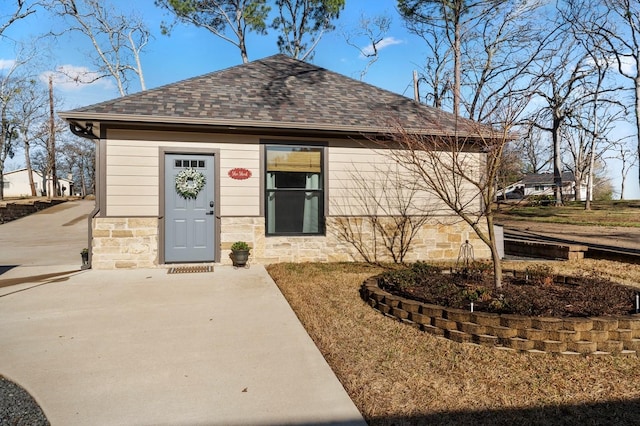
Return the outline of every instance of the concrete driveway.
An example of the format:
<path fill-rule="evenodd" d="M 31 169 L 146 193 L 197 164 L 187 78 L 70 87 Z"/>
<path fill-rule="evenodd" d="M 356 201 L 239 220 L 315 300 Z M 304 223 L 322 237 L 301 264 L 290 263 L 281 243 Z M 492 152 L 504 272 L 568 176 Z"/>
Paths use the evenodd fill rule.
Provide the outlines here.
<path fill-rule="evenodd" d="M 88 245 L 88 216 L 95 206 L 94 201 L 86 200 L 77 200 L 62 203 L 23 218 L 0 225 L 0 266 L 44 266 L 73 265 L 79 267 L 81 263 L 80 251 Z"/>
<path fill-rule="evenodd" d="M 48 268 L 11 256 L 11 263 L 29 265 L 13 269 L 0 276 L 0 373 L 24 387 L 35 398 L 53 425 L 318 425 L 322 424 L 365 425 L 356 408 L 264 268 L 256 264 L 247 269 L 218 266 L 210 273 L 168 274 L 166 269 L 64 272 L 51 276 L 42 275 Z M 18 250 L 27 254 L 31 236 L 49 247 L 55 247 L 42 237 L 41 226 L 26 226 L 15 245 L 26 244 Z M 70 265 L 55 265 L 61 270 L 73 271 L 79 257 L 77 247 L 68 248 Z M 37 274 L 25 275 L 25 268 Z"/>

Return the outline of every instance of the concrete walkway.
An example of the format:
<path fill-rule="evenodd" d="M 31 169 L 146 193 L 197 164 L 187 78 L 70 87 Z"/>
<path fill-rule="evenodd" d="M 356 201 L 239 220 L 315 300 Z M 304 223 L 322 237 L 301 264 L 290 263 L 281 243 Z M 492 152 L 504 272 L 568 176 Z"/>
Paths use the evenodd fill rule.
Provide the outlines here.
<path fill-rule="evenodd" d="M 0 276 L 0 373 L 24 387 L 39 403 L 52 425 L 340 425 L 365 425 L 364 421 L 330 368 L 263 267 L 254 265 L 247 269 L 218 266 L 210 273 L 168 274 L 166 269 L 68 272 L 46 277 L 49 266 L 30 265 L 9 270 Z M 77 264 L 55 266 L 60 271 L 77 269 Z M 29 234 L 28 227 L 23 234 L 25 242 Z"/>

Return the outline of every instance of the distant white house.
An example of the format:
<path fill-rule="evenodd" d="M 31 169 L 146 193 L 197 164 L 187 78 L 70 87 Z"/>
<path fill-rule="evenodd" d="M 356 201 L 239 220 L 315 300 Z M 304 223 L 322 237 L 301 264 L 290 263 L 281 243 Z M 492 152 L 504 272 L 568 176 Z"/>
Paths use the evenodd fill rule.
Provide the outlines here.
<path fill-rule="evenodd" d="M 31 191 L 27 169 L 20 169 L 4 173 L 4 178 L 2 183 L 4 188 L 4 197 L 27 197 L 32 195 Z M 32 170 L 32 174 L 37 196 L 45 196 L 53 193 L 52 180 L 49 176 L 45 183 L 42 173 Z M 73 194 L 73 183 L 71 179 L 58 178 L 59 188 L 59 195 L 62 196 Z"/>
<path fill-rule="evenodd" d="M 513 199 L 534 196 L 554 195 L 554 177 L 553 173 L 531 173 L 524 176 L 521 180 L 510 185 L 498 191 L 497 195 L 502 198 Z M 562 187 L 563 199 L 576 200 L 575 178 L 573 173 L 569 172 L 562 172 Z M 587 185 L 586 181 L 581 183 L 579 200 L 586 200 Z"/>

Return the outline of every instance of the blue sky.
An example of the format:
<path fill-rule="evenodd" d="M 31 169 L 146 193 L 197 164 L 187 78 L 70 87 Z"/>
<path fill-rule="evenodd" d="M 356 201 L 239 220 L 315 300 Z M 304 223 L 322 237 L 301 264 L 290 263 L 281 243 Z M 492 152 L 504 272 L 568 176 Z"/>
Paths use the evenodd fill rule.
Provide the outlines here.
<path fill-rule="evenodd" d="M 396 0 L 347 0 L 346 6 L 337 22 L 335 31 L 325 34 L 316 49 L 312 63 L 353 78 L 359 79 L 368 62 L 356 48 L 347 44 L 344 33 L 355 31 L 362 15 L 370 18 L 383 14 L 390 16 L 392 20 L 391 27 L 381 48 L 379 60 L 369 68 L 363 80 L 368 83 L 409 97 L 413 96 L 412 71 L 420 68 L 425 59 L 427 50 L 423 40 L 407 32 L 396 10 Z M 153 0 L 110 0 L 115 8 L 126 13 L 139 13 L 154 36 L 142 56 L 142 64 L 147 87 L 152 88 L 184 79 L 241 64 L 241 58 L 237 48 L 217 38 L 207 31 L 190 25 L 178 24 L 169 37 L 160 33 L 161 22 L 173 20 L 165 11 L 156 7 Z M 77 35 L 63 35 L 56 41 L 51 40 L 39 43 L 39 49 L 48 53 L 38 66 L 38 72 L 44 76 L 46 72 L 62 66 L 71 71 L 80 68 L 90 71 L 96 69 L 88 55 L 93 53 L 87 40 Z M 63 81 L 60 76 L 55 83 L 56 96 L 62 101 L 62 109 L 70 109 L 114 98 L 119 95 L 114 83 L 105 79 L 90 85 L 79 85 Z M 4 34 L 12 39 L 23 40 L 47 31 L 51 26 L 50 18 L 44 12 L 11 26 Z M 247 42 L 249 60 L 255 60 L 278 53 L 275 34 L 273 29 L 268 36 L 249 35 Z M 626 198 L 640 198 L 637 167 L 628 176 Z M 7 39 L 0 39 L 0 66 L 15 57 L 15 48 Z M 616 180 L 619 166 L 612 162 L 609 168 L 616 190 L 619 185 Z M 7 162 L 8 169 L 21 167 L 21 160 L 17 157 Z M 367 38 L 353 39 L 362 49 L 366 48 Z M 0 16 L 5 15 L 6 1 L 2 1 Z"/>

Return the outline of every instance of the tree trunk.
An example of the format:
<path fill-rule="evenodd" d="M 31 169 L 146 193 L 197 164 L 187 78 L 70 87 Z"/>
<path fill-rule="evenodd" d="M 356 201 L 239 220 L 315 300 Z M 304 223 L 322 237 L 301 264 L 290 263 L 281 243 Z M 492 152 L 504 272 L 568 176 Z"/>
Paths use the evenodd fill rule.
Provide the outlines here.
<path fill-rule="evenodd" d="M 8 151 L 6 146 L 7 142 L 7 138 L 6 134 L 8 127 L 7 122 L 6 105 L 3 105 L 1 114 L 0 123 L 0 188 L 0 201 L 4 199 L 4 163 L 6 159 L 6 154 Z"/>
<path fill-rule="evenodd" d="M 142 69 L 139 52 L 136 47 L 136 45 L 133 39 L 133 30 L 129 32 L 129 40 L 136 64 L 137 75 L 138 75 L 142 91 L 146 91 L 146 86 Z"/>
<path fill-rule="evenodd" d="M 460 114 L 459 105 L 460 107 L 461 83 L 461 51 L 460 28 L 459 18 L 454 24 L 455 25 L 454 32 L 454 79 L 453 102 L 453 113 L 457 118 Z M 456 11 L 457 14 L 459 11 Z"/>
<path fill-rule="evenodd" d="M 33 179 L 33 175 L 30 157 L 30 146 L 29 142 L 25 141 L 24 143 L 25 149 L 25 162 L 28 175 L 31 194 L 33 197 L 37 196 L 36 191 L 35 184 Z"/>
<path fill-rule="evenodd" d="M 491 253 L 493 265 L 494 279 L 494 285 L 496 289 L 502 289 L 502 269 L 500 255 L 497 248 L 495 232 L 493 220 L 493 215 L 489 213 L 486 217 L 486 221 L 487 225 L 490 244 L 489 245 Z"/>
<path fill-rule="evenodd" d="M 52 194 L 50 196 L 58 196 L 58 184 L 56 164 L 55 141 L 55 118 L 54 113 L 53 92 L 53 88 L 52 75 L 49 78 L 49 96 L 50 118 L 50 130 L 49 141 L 50 151 L 49 156 L 52 186 Z"/>
<path fill-rule="evenodd" d="M 554 150 L 553 158 L 554 164 L 554 186 L 555 206 L 562 206 L 562 171 L 560 137 L 559 133 L 560 129 L 560 119 L 554 118 L 552 137 Z"/>
<path fill-rule="evenodd" d="M 636 135 L 638 141 L 637 146 L 637 153 L 639 161 L 638 163 L 640 168 L 640 74 L 639 72 L 634 81 L 635 97 L 634 101 L 635 113 Z M 640 181 L 640 172 L 639 174 L 639 183 Z"/>

